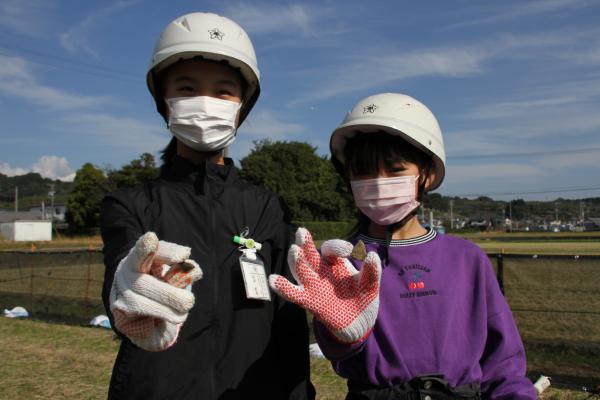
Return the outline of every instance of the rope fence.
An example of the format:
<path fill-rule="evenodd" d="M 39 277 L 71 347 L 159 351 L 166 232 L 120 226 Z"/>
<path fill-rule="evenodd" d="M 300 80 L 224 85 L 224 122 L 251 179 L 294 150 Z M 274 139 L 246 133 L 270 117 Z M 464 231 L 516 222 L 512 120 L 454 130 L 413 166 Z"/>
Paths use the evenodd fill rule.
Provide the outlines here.
<path fill-rule="evenodd" d="M 529 369 L 531 377 L 541 373 L 554 377 L 556 382 L 567 382 L 583 384 L 594 384 L 600 381 L 600 256 L 508 254 L 488 254 L 495 267 L 499 284 L 511 308 L 526 348 Z"/>
<path fill-rule="evenodd" d="M 25 307 L 31 315 L 36 318 L 74 323 L 87 323 L 96 315 L 105 314 L 101 299 L 101 290 L 104 277 L 104 268 L 101 251 L 96 249 L 86 250 L 24 251 L 0 251 L 0 307 L 9 309 L 15 306 Z"/>

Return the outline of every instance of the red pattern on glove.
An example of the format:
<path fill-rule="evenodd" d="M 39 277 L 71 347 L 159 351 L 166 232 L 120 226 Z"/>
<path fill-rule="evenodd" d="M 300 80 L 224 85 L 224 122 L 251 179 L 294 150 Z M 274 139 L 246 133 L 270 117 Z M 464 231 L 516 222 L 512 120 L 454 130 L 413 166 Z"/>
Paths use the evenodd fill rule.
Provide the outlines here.
<path fill-rule="evenodd" d="M 376 253 L 368 253 L 360 272 L 355 269 L 347 258 L 350 254 L 353 246 L 347 242 L 339 240 L 326 241 L 322 246 L 323 258 L 314 245 L 311 234 L 301 227 L 297 234 L 297 245 L 292 245 L 289 252 L 288 259 L 292 272 L 299 284 L 295 285 L 282 276 L 271 275 L 269 279 L 271 286 L 279 295 L 311 312 L 342 342 L 354 342 L 364 340 L 372 328 L 377 315 L 381 270 L 379 259 Z"/>
<path fill-rule="evenodd" d="M 113 309 L 113 315 L 115 326 L 120 332 L 131 338 L 136 338 L 143 339 L 149 337 L 155 330 L 163 327 L 165 323 L 164 320 L 147 316 L 128 313 L 122 311 L 118 309 Z M 183 264 L 177 264 L 171 267 L 163 277 L 162 274 L 163 268 L 162 259 L 157 262 L 153 262 L 154 253 L 151 253 L 140 265 L 140 272 L 148 273 L 178 288 L 184 288 L 193 283 L 192 279 L 189 275 L 190 269 Z"/>

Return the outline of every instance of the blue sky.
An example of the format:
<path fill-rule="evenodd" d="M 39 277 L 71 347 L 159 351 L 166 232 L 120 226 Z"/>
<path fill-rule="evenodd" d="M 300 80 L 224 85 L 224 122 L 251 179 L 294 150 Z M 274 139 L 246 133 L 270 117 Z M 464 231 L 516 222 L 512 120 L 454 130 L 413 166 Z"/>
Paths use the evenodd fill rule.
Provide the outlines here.
<path fill-rule="evenodd" d="M 437 116 L 445 136 L 448 176 L 438 192 L 447 195 L 487 195 L 499 199 L 517 198 L 551 200 L 558 197 L 573 198 L 600 196 L 600 1 L 570 0 L 481 2 L 459 0 L 420 2 L 398 1 L 152 1 L 0 0 L 0 172 L 11 175 L 35 171 L 52 178 L 67 178 L 86 161 L 101 167 L 120 167 L 145 152 L 158 153 L 171 136 L 156 111 L 143 79 L 154 44 L 165 25 L 177 16 L 192 11 L 211 11 L 230 17 L 246 29 L 254 43 L 261 72 L 262 97 L 240 130 L 230 153 L 236 162 L 250 151 L 253 141 L 262 139 L 307 141 L 317 147 L 319 154 L 328 154 L 328 137 L 354 103 L 367 95 L 383 92 L 404 92 L 426 103 Z"/>

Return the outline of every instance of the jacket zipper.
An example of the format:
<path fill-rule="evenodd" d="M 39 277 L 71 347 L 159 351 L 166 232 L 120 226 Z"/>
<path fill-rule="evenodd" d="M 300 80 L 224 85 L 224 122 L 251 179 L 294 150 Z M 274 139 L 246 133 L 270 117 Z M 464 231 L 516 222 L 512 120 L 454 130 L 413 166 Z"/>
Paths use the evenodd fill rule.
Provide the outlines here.
<path fill-rule="evenodd" d="M 213 271 L 213 309 L 212 324 L 215 324 L 217 320 L 217 310 L 218 288 L 218 268 L 216 264 L 215 241 L 216 232 L 215 213 L 211 211 L 211 229 L 212 237 L 211 256 Z M 210 398 L 214 399 L 216 395 L 216 359 L 215 355 L 217 347 L 217 330 L 215 325 L 212 330 L 213 345 L 211 350 L 212 360 L 210 367 Z M 207 172 L 206 179 L 207 192 L 211 210 L 215 210 L 213 206 L 215 202 L 211 190 L 209 177 Z"/>

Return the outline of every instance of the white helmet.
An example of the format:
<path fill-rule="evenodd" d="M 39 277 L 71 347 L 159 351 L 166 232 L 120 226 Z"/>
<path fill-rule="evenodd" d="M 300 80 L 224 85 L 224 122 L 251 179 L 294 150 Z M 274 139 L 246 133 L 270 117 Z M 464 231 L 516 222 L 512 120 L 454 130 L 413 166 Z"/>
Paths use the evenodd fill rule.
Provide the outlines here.
<path fill-rule="evenodd" d="M 247 84 L 242 103 L 240 118 L 240 124 L 254 105 L 260 93 L 260 74 L 253 45 L 245 31 L 235 22 L 225 17 L 210 13 L 190 13 L 177 18 L 165 28 L 155 46 L 148 70 L 147 77 L 147 85 L 152 95 L 156 98 L 156 73 L 182 59 L 190 59 L 200 55 L 206 59 L 218 61 L 225 61 L 231 66 L 239 70 Z"/>
<path fill-rule="evenodd" d="M 445 173 L 445 153 L 442 132 L 434 115 L 424 104 L 409 96 L 395 93 L 384 93 L 367 97 L 357 103 L 331 135 L 330 148 L 332 154 L 343 166 L 344 162 L 344 148 L 348 138 L 355 136 L 359 132 L 382 132 L 401 137 L 433 158 L 433 169 L 435 173 L 435 179 L 427 190 L 434 190 L 442 183 Z"/>

